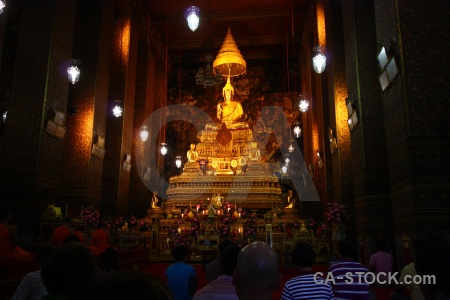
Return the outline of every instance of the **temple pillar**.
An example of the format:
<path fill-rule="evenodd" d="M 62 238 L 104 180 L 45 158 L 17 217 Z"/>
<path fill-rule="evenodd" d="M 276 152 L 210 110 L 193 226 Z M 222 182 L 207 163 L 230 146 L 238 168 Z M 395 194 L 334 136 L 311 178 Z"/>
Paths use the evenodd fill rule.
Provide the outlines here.
<path fill-rule="evenodd" d="M 328 96 L 324 100 L 327 102 L 323 109 L 329 113 L 323 116 L 329 118 L 323 122 L 328 126 L 324 126 L 324 139 L 325 148 L 323 152 L 328 163 L 326 164 L 327 184 L 327 198 L 331 201 L 336 201 L 344 204 L 353 210 L 354 206 L 354 200 L 352 178 L 352 168 L 351 157 L 352 159 L 350 132 L 347 121 L 347 111 L 346 106 L 347 90 L 345 56 L 342 5 L 340 0 L 328 1 L 326 7 L 326 25 L 327 37 L 326 48 L 327 64 L 324 76 L 326 76 L 328 85 L 326 87 Z M 354 239 L 355 231 L 354 218 L 347 223 L 351 226 L 346 226 L 346 233 L 349 238 Z"/>
<path fill-rule="evenodd" d="M 13 75 L 5 77 L 8 97 L 3 101 L 8 114 L 2 135 L 0 162 L 0 185 L 2 204 L 11 207 L 22 241 L 29 241 L 32 235 L 39 235 L 37 223 L 41 212 L 46 206 L 45 202 L 57 200 L 57 196 L 61 172 L 60 166 L 63 162 L 64 156 L 63 149 L 65 138 L 58 138 L 45 132 L 47 121 L 53 117 L 56 111 L 65 113 L 69 86 L 66 70 L 68 66 L 67 61 L 72 55 L 73 33 L 77 6 L 75 0 L 61 2 L 41 1 L 28 5 L 22 5 L 20 12 L 20 19 L 16 25 L 17 33 L 8 31 L 16 37 L 8 37 L 9 42 L 17 38 L 16 43 L 7 45 L 8 49 L 2 49 L 9 54 L 8 66 L 3 65 L 1 69 Z"/>
<path fill-rule="evenodd" d="M 446 68 L 443 68 L 447 59 L 446 48 L 442 46 L 442 38 L 446 33 L 443 11 L 448 11 L 448 1 L 429 1 L 415 5 L 406 1 L 375 0 L 374 10 L 377 27 L 376 35 L 378 44 L 387 48 L 389 58 L 394 58 L 400 73 L 388 89 L 382 93 L 380 102 L 385 118 L 386 143 L 390 185 L 396 242 L 397 248 L 401 250 L 402 238 L 413 240 L 417 237 L 431 234 L 445 236 L 450 230 L 450 201 L 450 180 L 448 158 L 450 154 L 450 139 L 441 137 L 448 136 L 448 117 L 450 110 L 448 103 L 449 86 L 444 81 L 448 76 Z M 432 53 L 430 60 L 422 59 Z M 430 63 L 435 57 L 439 63 Z"/>
<path fill-rule="evenodd" d="M 138 44 L 138 32 L 139 28 L 129 14 L 128 7 L 124 7 L 122 11 L 117 9 L 115 13 L 116 22 L 113 29 L 112 60 L 111 78 L 109 89 L 109 105 L 107 114 L 106 137 L 105 141 L 106 151 L 103 168 L 102 185 L 102 191 L 100 207 L 103 212 L 108 213 L 115 213 L 119 211 L 123 213 L 128 212 L 129 196 L 130 171 L 127 167 L 128 162 L 126 157 L 133 155 L 132 151 L 134 100 L 135 94 L 137 54 Z M 113 100 L 120 100 L 123 112 L 121 117 L 115 117 L 112 113 L 113 108 L 117 103 Z"/>
<path fill-rule="evenodd" d="M 384 238 L 392 245 L 393 237 L 392 214 L 390 209 L 390 196 L 384 118 L 383 110 L 380 106 L 382 99 L 380 86 L 378 81 L 379 71 L 376 58 L 378 50 L 375 18 L 373 10 L 374 0 L 364 1 L 343 0 L 342 4 L 347 84 L 349 101 L 353 102 L 360 122 L 351 132 L 351 145 L 353 185 L 354 192 L 356 232 L 359 238 L 363 239 L 367 255 L 375 251 L 372 241 L 374 237 Z"/>
<path fill-rule="evenodd" d="M 148 44 L 139 43 L 138 52 L 136 91 L 134 114 L 134 118 L 133 150 L 132 166 L 131 170 L 130 191 L 130 209 L 134 216 L 145 216 L 145 213 L 150 206 L 152 193 L 145 185 L 139 173 L 144 174 L 148 165 L 149 147 L 145 147 L 145 143 L 140 138 L 141 127 L 144 123 L 145 119 L 150 115 L 153 109 L 153 98 L 155 66 L 155 59 L 148 48 Z M 151 140 L 150 133 L 152 128 L 146 128 L 149 132 L 149 140 Z M 140 170 L 137 169 L 140 166 Z"/>
<path fill-rule="evenodd" d="M 105 138 L 106 128 L 106 117 L 108 113 L 108 101 L 110 70 L 109 62 L 111 58 L 110 46 L 112 42 L 112 29 L 114 21 L 114 2 L 98 0 L 93 1 L 85 0 L 79 2 L 76 18 L 74 44 L 72 57 L 80 59 L 81 63 L 78 67 L 81 71 L 80 80 L 69 88 L 68 108 L 73 112 L 78 111 L 72 115 L 67 112 L 66 125 L 66 136 L 64 146 L 64 160 L 62 164 L 62 168 L 60 193 L 61 201 L 68 204 L 69 210 L 78 212 L 82 206 L 94 205 L 98 210 L 100 201 L 103 166 L 103 158 L 92 154 L 93 143 Z"/>

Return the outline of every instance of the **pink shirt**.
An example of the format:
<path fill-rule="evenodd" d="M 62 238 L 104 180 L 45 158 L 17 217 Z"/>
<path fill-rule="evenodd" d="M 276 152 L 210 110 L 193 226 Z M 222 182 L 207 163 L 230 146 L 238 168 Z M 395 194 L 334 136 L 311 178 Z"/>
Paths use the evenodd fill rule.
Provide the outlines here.
<path fill-rule="evenodd" d="M 381 272 L 385 273 L 387 275 L 385 276 L 381 276 L 380 274 L 380 279 L 385 280 L 388 276 L 387 274 L 393 271 L 393 258 L 392 254 L 384 251 L 378 251 L 370 257 L 370 259 L 369 264 L 375 266 L 375 273 L 377 274 Z"/>

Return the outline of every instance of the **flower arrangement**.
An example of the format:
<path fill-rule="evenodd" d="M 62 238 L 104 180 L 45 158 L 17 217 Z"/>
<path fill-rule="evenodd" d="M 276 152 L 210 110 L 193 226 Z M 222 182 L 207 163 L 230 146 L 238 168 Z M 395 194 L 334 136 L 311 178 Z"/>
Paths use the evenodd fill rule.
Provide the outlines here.
<path fill-rule="evenodd" d="M 171 235 L 176 235 L 178 234 L 178 230 L 182 222 L 181 220 L 175 219 L 171 224 L 169 228 L 168 229 L 168 234 Z"/>
<path fill-rule="evenodd" d="M 310 218 L 305 220 L 305 225 L 307 229 L 313 232 L 315 232 L 318 226 L 318 225 L 315 219 L 311 217 Z"/>
<path fill-rule="evenodd" d="M 336 202 L 332 203 L 330 201 L 327 205 L 327 209 L 325 213 L 326 220 L 333 225 L 334 225 L 343 221 L 349 220 L 351 215 L 346 209 L 343 204 L 340 204 Z"/>
<path fill-rule="evenodd" d="M 256 214 L 252 214 L 248 216 L 247 219 L 244 224 L 243 229 L 243 234 L 244 238 L 249 239 L 255 238 L 257 231 L 258 216 Z"/>
<path fill-rule="evenodd" d="M 221 219 L 221 224 L 218 231 L 219 235 L 223 237 L 229 236 L 231 232 L 231 218 L 227 216 Z"/>
<path fill-rule="evenodd" d="M 139 231 L 142 232 L 146 231 L 151 228 L 151 225 L 148 223 L 142 220 L 138 223 L 138 225 Z"/>
<path fill-rule="evenodd" d="M 83 223 L 84 224 L 86 229 L 89 230 L 96 230 L 100 221 L 100 214 L 96 208 L 92 206 L 82 210 L 80 215 Z"/>
<path fill-rule="evenodd" d="M 128 223 L 128 227 L 131 229 L 133 229 L 137 227 L 138 225 L 138 223 L 135 216 L 131 215 L 129 220 L 127 221 Z"/>
<path fill-rule="evenodd" d="M 190 221 L 191 226 L 190 229 L 190 234 L 195 238 L 197 238 L 199 234 L 200 230 L 200 226 L 201 222 L 199 218 L 197 217 L 193 217 L 195 218 L 191 218 Z"/>

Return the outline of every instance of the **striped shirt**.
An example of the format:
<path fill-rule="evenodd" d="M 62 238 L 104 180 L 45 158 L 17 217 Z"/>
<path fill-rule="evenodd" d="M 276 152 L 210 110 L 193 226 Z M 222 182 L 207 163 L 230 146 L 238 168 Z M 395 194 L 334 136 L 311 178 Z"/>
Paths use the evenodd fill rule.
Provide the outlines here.
<path fill-rule="evenodd" d="M 333 299 L 333 293 L 331 285 L 329 283 L 325 283 L 325 280 L 321 277 L 317 275 L 313 274 L 309 274 L 305 275 L 301 275 L 293 278 L 286 282 L 282 293 L 281 300 L 288 300 L 293 299 L 300 300 L 304 299 L 305 300 L 326 300 Z"/>
<path fill-rule="evenodd" d="M 349 259 L 347 259 L 332 266 L 328 269 L 328 273 L 331 273 L 334 281 L 333 286 L 336 299 L 369 300 L 369 285 L 364 281 L 364 274 L 369 273 L 368 272 L 368 269 L 361 264 Z M 359 275 L 355 272 L 360 272 L 365 273 L 360 275 Z"/>

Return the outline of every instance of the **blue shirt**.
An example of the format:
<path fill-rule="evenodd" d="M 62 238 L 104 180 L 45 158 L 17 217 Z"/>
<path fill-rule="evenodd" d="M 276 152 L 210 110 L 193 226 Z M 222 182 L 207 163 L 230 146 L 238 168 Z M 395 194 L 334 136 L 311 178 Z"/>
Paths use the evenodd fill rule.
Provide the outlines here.
<path fill-rule="evenodd" d="M 194 268 L 190 265 L 183 262 L 175 262 L 167 268 L 165 274 L 168 280 L 168 286 L 173 296 L 173 300 L 191 300 L 192 298 L 189 292 L 189 281 L 191 277 L 196 277 L 196 272 Z"/>

